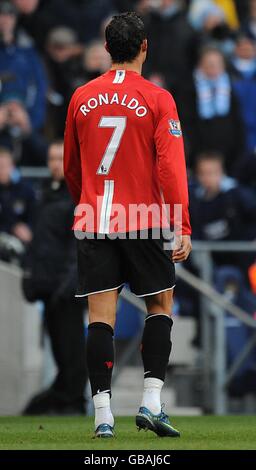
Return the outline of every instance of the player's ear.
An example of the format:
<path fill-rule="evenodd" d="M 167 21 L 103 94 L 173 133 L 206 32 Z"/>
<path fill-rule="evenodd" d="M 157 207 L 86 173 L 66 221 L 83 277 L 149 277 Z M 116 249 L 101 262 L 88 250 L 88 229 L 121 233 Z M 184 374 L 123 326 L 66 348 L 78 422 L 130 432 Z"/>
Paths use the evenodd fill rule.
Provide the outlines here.
<path fill-rule="evenodd" d="M 147 39 L 144 39 L 142 43 L 141 50 L 142 52 L 146 52 L 147 51 L 148 45 Z"/>
<path fill-rule="evenodd" d="M 106 41 L 104 45 L 106 51 L 109 53 L 109 51 L 108 46 Z"/>

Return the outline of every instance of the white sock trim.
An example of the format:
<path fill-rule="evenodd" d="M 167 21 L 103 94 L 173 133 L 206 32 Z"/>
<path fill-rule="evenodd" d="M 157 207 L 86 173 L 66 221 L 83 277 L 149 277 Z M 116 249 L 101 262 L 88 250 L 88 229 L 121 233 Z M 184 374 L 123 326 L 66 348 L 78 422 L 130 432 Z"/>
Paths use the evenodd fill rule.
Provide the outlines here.
<path fill-rule="evenodd" d="M 142 400 L 141 405 L 143 407 L 145 407 L 150 410 L 153 414 L 158 415 L 161 411 L 161 392 L 164 382 L 161 380 L 157 378 L 147 378 L 145 379 L 144 380 L 144 388 Z"/>
<path fill-rule="evenodd" d="M 145 378 L 144 381 L 144 389 L 149 388 L 156 388 L 161 390 L 164 384 L 164 383 L 161 379 L 155 378 L 151 378 Z"/>
<path fill-rule="evenodd" d="M 95 430 L 101 424 L 108 424 L 113 427 L 114 425 L 114 419 L 111 411 L 110 404 L 110 397 L 109 393 L 103 392 L 101 392 L 93 396 L 93 399 L 95 411 Z"/>
<path fill-rule="evenodd" d="M 165 316 L 171 319 L 173 318 L 169 315 L 167 314 L 151 314 L 149 315 L 145 318 L 145 322 L 146 321 L 152 318 L 158 317 Z"/>
<path fill-rule="evenodd" d="M 110 397 L 109 393 L 103 392 L 101 392 L 93 396 L 93 400 L 95 409 L 99 408 L 108 407 L 110 408 Z"/>

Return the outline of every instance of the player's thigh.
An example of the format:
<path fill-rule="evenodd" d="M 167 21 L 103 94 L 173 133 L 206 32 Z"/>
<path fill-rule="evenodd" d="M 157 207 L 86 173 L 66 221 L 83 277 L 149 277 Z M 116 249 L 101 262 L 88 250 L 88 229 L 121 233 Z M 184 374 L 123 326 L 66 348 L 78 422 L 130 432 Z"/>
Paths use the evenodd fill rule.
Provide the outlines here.
<path fill-rule="evenodd" d="M 175 266 L 171 259 L 171 250 L 165 250 L 164 241 L 161 239 L 155 239 L 151 238 L 143 239 L 128 239 L 119 242 L 122 249 L 122 253 L 123 265 L 126 270 L 126 278 L 130 285 L 131 290 L 135 295 L 146 299 L 148 296 L 152 296 L 163 293 L 159 298 L 161 299 L 161 305 L 166 305 L 173 294 L 164 294 L 164 292 L 172 290 L 175 284 Z"/>
<path fill-rule="evenodd" d="M 145 301 L 147 309 L 148 314 L 165 314 L 171 316 L 172 312 L 173 298 L 173 289 L 170 289 L 151 296 L 147 296 L 145 297 Z"/>
<path fill-rule="evenodd" d="M 119 250 L 115 241 L 106 239 L 85 239 L 83 240 L 78 240 L 77 243 L 78 279 L 78 287 L 76 297 L 85 297 L 94 294 L 102 293 L 117 289 L 123 284 L 123 280 L 121 270 L 121 262 Z"/>
<path fill-rule="evenodd" d="M 123 279 L 121 273 L 121 260 L 118 246 L 113 240 L 103 239 L 89 239 L 85 238 L 84 240 L 78 240 L 77 246 L 78 262 L 78 286 L 77 297 L 88 297 L 89 317 L 89 323 L 98 322 L 106 323 L 114 327 L 116 314 L 116 306 L 118 294 L 118 287 L 123 284 Z"/>

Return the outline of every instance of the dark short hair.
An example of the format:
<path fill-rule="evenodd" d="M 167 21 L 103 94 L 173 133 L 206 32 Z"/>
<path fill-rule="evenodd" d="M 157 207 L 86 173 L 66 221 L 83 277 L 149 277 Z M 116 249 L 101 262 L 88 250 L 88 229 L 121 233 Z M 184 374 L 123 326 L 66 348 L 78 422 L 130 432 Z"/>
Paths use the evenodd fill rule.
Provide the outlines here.
<path fill-rule="evenodd" d="M 1 146 L 0 147 L 0 157 L 8 155 L 13 161 L 13 153 L 9 147 Z"/>
<path fill-rule="evenodd" d="M 12 2 L 11 0 L 1 0 L 0 3 L 0 14 L 4 14 L 13 15 L 17 16 L 18 14 L 17 8 L 15 6 Z"/>
<path fill-rule="evenodd" d="M 255 40 L 250 37 L 248 33 L 241 31 L 243 32 L 239 32 L 236 36 L 235 39 L 235 43 L 238 44 L 243 41 L 245 40 L 250 42 L 251 43 L 255 45 Z"/>
<path fill-rule="evenodd" d="M 107 47 L 113 62 L 116 63 L 132 62 L 139 54 L 141 45 L 146 36 L 145 27 L 141 18 L 136 12 L 128 12 L 113 16 L 109 24 L 107 25 L 105 33 Z"/>
<path fill-rule="evenodd" d="M 48 147 L 50 147 L 54 145 L 62 145 L 63 147 L 64 143 L 64 140 L 60 138 L 56 138 L 54 139 L 50 142 Z"/>
<path fill-rule="evenodd" d="M 225 62 L 225 57 L 221 49 L 220 48 L 216 43 L 212 42 L 203 46 L 199 49 L 198 58 L 198 63 L 200 63 L 203 58 L 210 53 L 215 53 L 221 56 L 224 60 Z"/>
<path fill-rule="evenodd" d="M 225 164 L 225 160 L 223 155 L 221 152 L 213 150 L 208 150 L 200 153 L 196 158 L 195 164 L 196 168 L 202 161 L 215 161 L 219 162 L 222 167 L 224 168 Z"/>

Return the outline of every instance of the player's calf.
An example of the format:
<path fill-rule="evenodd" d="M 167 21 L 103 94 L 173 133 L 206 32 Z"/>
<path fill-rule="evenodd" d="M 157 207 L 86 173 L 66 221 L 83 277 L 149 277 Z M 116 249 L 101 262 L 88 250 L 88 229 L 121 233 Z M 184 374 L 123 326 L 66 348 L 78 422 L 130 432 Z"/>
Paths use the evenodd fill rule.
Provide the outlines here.
<path fill-rule="evenodd" d="M 96 437 L 110 437 L 113 433 L 114 419 L 110 408 L 111 386 L 112 371 L 114 362 L 113 331 L 112 327 L 105 323 L 99 322 L 95 322 L 90 324 L 88 328 L 87 351 L 87 359 L 89 376 L 95 410 L 95 421 Z"/>

